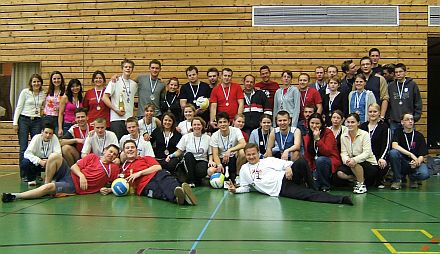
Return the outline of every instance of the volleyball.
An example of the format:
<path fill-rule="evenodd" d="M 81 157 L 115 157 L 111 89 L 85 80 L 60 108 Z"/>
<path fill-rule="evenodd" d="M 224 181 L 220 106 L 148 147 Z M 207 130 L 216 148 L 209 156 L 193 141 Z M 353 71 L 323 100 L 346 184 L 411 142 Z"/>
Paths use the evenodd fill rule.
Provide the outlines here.
<path fill-rule="evenodd" d="M 199 108 L 200 108 L 204 110 L 208 109 L 209 105 L 209 99 L 202 96 L 198 98 L 197 97 L 196 104 Z"/>
<path fill-rule="evenodd" d="M 220 189 L 218 188 L 223 188 L 224 184 L 224 182 L 225 176 L 221 173 L 214 173 L 210 178 L 210 184 L 213 188 Z"/>
<path fill-rule="evenodd" d="M 122 196 L 126 195 L 129 191 L 129 184 L 126 179 L 122 178 L 117 178 L 112 182 L 111 189 L 114 195 L 117 196 Z"/>

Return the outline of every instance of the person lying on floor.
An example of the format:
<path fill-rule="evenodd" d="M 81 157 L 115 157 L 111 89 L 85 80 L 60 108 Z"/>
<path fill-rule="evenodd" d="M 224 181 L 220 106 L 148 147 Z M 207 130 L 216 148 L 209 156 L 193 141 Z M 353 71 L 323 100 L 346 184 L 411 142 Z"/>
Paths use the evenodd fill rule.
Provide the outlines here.
<path fill-rule="evenodd" d="M 229 184 L 228 190 L 232 193 L 244 193 L 249 192 L 254 189 L 261 193 L 276 197 L 279 196 L 302 200 L 327 203 L 354 205 L 350 196 L 340 196 L 318 191 L 313 189 L 314 184 L 311 176 L 311 172 L 306 161 L 302 158 L 297 159 L 295 162 L 283 160 L 272 157 L 260 159 L 258 145 L 249 143 L 244 147 L 246 158 L 248 162 L 241 167 L 240 173 L 240 187 L 236 188 L 233 184 Z"/>
<path fill-rule="evenodd" d="M 11 202 L 20 199 L 34 199 L 53 194 L 90 194 L 100 192 L 100 189 L 117 178 L 120 171 L 119 166 L 112 161 L 119 156 L 119 148 L 115 145 L 111 144 L 104 149 L 104 154 L 100 157 L 92 153 L 87 155 L 76 163 L 70 168 L 67 163 L 60 154 L 56 153 L 51 154 L 47 161 L 45 171 L 46 177 L 45 184 L 35 189 L 20 193 L 2 193 L 2 202 Z"/>

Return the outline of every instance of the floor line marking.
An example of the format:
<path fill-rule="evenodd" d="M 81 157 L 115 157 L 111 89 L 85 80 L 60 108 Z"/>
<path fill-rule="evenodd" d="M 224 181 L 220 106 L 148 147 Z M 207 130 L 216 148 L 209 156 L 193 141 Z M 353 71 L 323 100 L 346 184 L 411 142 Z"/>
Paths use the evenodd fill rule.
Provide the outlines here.
<path fill-rule="evenodd" d="M 379 198 L 386 200 L 390 202 L 398 205 L 412 210 L 417 212 L 428 216 L 433 218 L 438 219 L 438 217 L 436 216 L 425 212 L 412 207 L 398 202 L 385 197 L 383 197 L 374 193 L 369 193 L 372 195 Z"/>
<path fill-rule="evenodd" d="M 195 250 L 197 246 L 207 229 L 209 225 L 213 219 L 217 212 L 220 207 L 224 201 L 229 192 L 225 191 L 223 197 L 211 215 L 209 219 L 200 233 L 196 240 L 193 244 L 190 251 L 188 252 L 191 254 L 195 253 Z"/>
<path fill-rule="evenodd" d="M 363 221 L 359 220 L 321 220 L 321 221 L 302 219 L 254 219 L 232 218 L 213 218 L 212 221 L 233 221 L 258 222 L 262 221 L 279 222 L 289 222 L 294 223 L 298 222 L 303 223 L 370 223 L 393 224 L 440 224 L 440 221 L 375 221 L 367 220 Z M 210 218 L 202 217 L 195 218 L 193 217 L 184 217 L 150 216 L 137 216 L 117 215 L 99 214 L 95 214 L 55 213 L 28 212 L 14 212 L 14 211 L 12 212 L 1 212 L 6 214 L 27 215 L 52 216 L 80 217 L 87 217 L 110 218 L 139 219 L 158 219 L 181 220 L 206 220 Z M 54 198 L 48 198 L 48 200 L 52 200 Z"/>
<path fill-rule="evenodd" d="M 0 175 L 0 179 L 2 177 L 13 175 L 18 174 L 18 172 L 13 172 L 15 173 L 10 173 L 2 175 Z"/>
<path fill-rule="evenodd" d="M 380 241 L 384 243 L 385 247 L 392 253 L 397 253 L 396 249 L 389 243 L 379 231 L 381 229 L 371 229 L 371 230 L 374 234 Z"/>

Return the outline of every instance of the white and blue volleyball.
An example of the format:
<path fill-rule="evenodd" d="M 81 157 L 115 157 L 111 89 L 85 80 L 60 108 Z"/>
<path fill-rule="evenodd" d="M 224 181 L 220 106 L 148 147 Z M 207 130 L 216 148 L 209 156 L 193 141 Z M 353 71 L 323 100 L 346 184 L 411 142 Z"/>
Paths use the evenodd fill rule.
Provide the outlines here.
<path fill-rule="evenodd" d="M 112 182 L 111 189 L 114 195 L 117 196 L 124 196 L 128 194 L 129 190 L 129 184 L 126 179 L 122 178 L 117 178 Z"/>
<path fill-rule="evenodd" d="M 210 178 L 210 184 L 213 188 L 220 189 L 218 188 L 223 188 L 224 184 L 225 176 L 221 173 L 214 173 Z"/>

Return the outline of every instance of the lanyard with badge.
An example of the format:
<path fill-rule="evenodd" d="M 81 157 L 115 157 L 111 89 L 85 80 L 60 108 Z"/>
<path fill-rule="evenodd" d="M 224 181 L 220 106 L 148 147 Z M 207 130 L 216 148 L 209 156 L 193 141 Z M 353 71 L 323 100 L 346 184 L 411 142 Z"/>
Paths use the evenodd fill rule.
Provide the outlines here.
<path fill-rule="evenodd" d="M 151 94 L 150 98 L 153 102 L 155 99 L 154 92 L 156 88 L 158 80 L 159 79 L 156 79 L 154 85 L 153 85 L 151 77 L 151 74 L 149 77 L 150 84 Z"/>
<path fill-rule="evenodd" d="M 399 99 L 399 105 L 402 105 L 403 103 L 402 98 L 403 100 L 403 94 L 405 85 L 406 79 L 405 79 L 402 84 L 402 88 L 400 90 L 399 83 L 397 80 L 396 83 L 398 91 Z"/>
<path fill-rule="evenodd" d="M 365 91 L 362 91 L 362 93 L 355 92 L 355 109 L 357 114 L 360 114 L 360 104 L 362 100 L 362 98 L 365 93 Z"/>
<path fill-rule="evenodd" d="M 49 149 L 51 141 L 50 139 L 48 142 L 44 142 L 44 140 L 42 140 L 41 147 L 42 145 L 43 154 L 43 158 L 48 158 Z M 45 146 L 44 144 L 46 143 L 47 145 Z"/>
<path fill-rule="evenodd" d="M 169 144 L 170 140 L 173 135 L 172 131 L 171 133 L 170 131 L 169 135 L 165 135 L 165 132 L 163 132 L 164 139 L 165 143 L 165 146 L 166 150 L 165 148 L 164 153 L 167 157 L 170 153 L 168 149 Z"/>
<path fill-rule="evenodd" d="M 101 160 L 99 161 L 107 176 L 110 178 L 111 172 L 111 163 L 109 163 L 108 167 L 108 171 L 107 169 Z"/>
<path fill-rule="evenodd" d="M 304 109 L 304 107 L 306 102 L 308 91 L 309 90 L 307 86 L 307 89 L 306 89 L 304 97 L 301 95 L 300 96 L 301 104 Z"/>
<path fill-rule="evenodd" d="M 226 103 L 226 104 L 224 105 L 229 106 L 229 99 L 231 88 L 232 87 L 228 87 L 228 92 L 227 96 L 223 85 L 223 84 L 221 85 L 223 93 L 225 97 Z"/>
<path fill-rule="evenodd" d="M 126 92 L 127 99 L 127 103 L 130 103 L 130 99 L 129 97 L 131 93 L 131 87 L 130 80 L 126 80 L 128 81 L 128 87 L 125 83 L 124 79 L 122 78 L 120 79 L 122 80 L 124 87 L 123 86 L 124 90 L 125 94 Z"/>
<path fill-rule="evenodd" d="M 410 151 L 415 147 L 414 140 L 415 131 L 413 129 L 411 139 L 411 143 L 409 143 L 408 139 L 406 134 L 404 132 L 405 139 L 408 149 L 408 151 Z"/>
<path fill-rule="evenodd" d="M 255 92 L 253 89 L 249 96 L 248 97 L 246 93 L 244 93 L 244 94 L 246 102 L 246 104 L 250 106 L 252 101 L 252 97 L 255 93 Z"/>
<path fill-rule="evenodd" d="M 102 138 L 100 138 L 97 134 L 96 138 L 97 136 L 97 141 L 100 155 L 103 155 L 104 153 L 106 138 L 106 132 L 104 132 L 104 137 Z M 102 146 L 100 141 L 100 140 L 102 140 Z"/>
<path fill-rule="evenodd" d="M 193 103 L 195 104 L 197 100 L 196 101 L 199 90 L 200 86 L 200 81 L 197 85 L 197 90 L 195 91 L 194 92 L 193 85 L 191 82 L 190 85 L 189 85 L 192 91 L 193 96 L 194 98 Z"/>
<path fill-rule="evenodd" d="M 103 90 L 100 91 L 99 96 L 98 95 L 98 90 L 97 92 L 96 87 L 94 90 L 97 103 L 98 104 L 96 108 L 98 111 L 102 109 L 101 108 L 99 104 L 101 100 L 103 94 Z"/>

